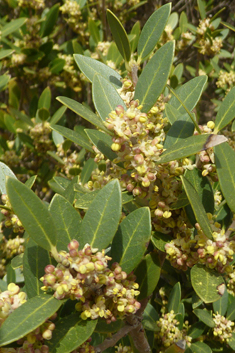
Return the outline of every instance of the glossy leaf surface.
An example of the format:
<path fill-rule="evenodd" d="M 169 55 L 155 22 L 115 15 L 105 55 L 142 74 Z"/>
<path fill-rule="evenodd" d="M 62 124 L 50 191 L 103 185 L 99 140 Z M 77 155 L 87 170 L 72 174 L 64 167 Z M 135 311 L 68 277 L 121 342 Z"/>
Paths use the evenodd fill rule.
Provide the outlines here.
<path fill-rule="evenodd" d="M 82 248 L 88 242 L 93 248 L 97 248 L 100 250 L 105 249 L 110 243 L 117 229 L 121 214 L 121 192 L 118 180 L 113 180 L 100 190 L 96 197 L 90 206 L 83 219 L 80 230 L 80 234 L 79 243 Z"/>
<path fill-rule="evenodd" d="M 233 87 L 226 96 L 222 103 L 221 104 L 215 120 L 215 124 L 214 133 L 216 133 L 221 130 L 226 126 L 234 119 L 235 115 L 235 87 Z"/>
<path fill-rule="evenodd" d="M 116 158 L 117 158 L 117 154 L 113 151 L 112 152 L 111 146 L 113 142 L 111 137 L 105 133 L 92 129 L 86 129 L 85 131 L 89 138 L 92 142 L 98 149 L 101 153 L 105 155 L 108 159 L 113 160 Z"/>
<path fill-rule="evenodd" d="M 30 237 L 40 246 L 45 249 L 49 251 L 53 249 L 56 244 L 57 236 L 54 223 L 52 218 L 45 204 L 36 196 L 34 192 L 25 185 L 13 178 L 9 178 L 6 185 L 7 187 L 7 192 L 10 202 L 15 213 L 19 218 Z"/>
<path fill-rule="evenodd" d="M 147 245 L 151 235 L 151 225 L 149 208 L 143 207 L 129 214 L 120 224 L 117 232 L 113 240 L 111 251 L 112 262 L 118 262 L 122 268 L 126 273 L 130 273 L 139 263 L 146 250 Z"/>
<path fill-rule="evenodd" d="M 191 270 L 191 277 L 192 285 L 197 295 L 206 303 L 211 303 L 216 301 L 220 299 L 220 295 L 218 293 L 217 287 L 223 283 L 224 283 L 223 277 L 208 269 L 201 265 L 195 265 Z"/>
<path fill-rule="evenodd" d="M 7 193 L 6 186 L 6 177 L 11 177 L 16 179 L 16 177 L 14 173 L 12 171 L 5 163 L 1 162 L 0 163 L 0 190 L 1 194 L 5 194 Z"/>
<path fill-rule="evenodd" d="M 0 329 L 0 345 L 3 346 L 15 341 L 23 337 L 38 327 L 42 324 L 59 309 L 63 302 L 54 298 L 52 295 L 43 294 L 32 298 L 15 310 L 11 314 L 6 320 L 3 324 Z"/>
<path fill-rule="evenodd" d="M 138 80 L 135 91 L 134 99 L 139 99 L 141 105 L 143 105 L 142 111 L 147 113 L 152 107 L 155 103 L 163 90 L 166 84 L 172 63 L 174 52 L 174 42 L 168 42 L 159 49 L 157 51 L 144 68 Z"/>

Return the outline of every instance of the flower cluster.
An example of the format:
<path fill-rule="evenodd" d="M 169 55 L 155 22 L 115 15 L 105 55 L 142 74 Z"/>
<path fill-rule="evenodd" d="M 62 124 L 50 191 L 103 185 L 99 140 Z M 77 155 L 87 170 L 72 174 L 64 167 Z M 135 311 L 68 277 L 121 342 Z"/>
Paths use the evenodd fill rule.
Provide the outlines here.
<path fill-rule="evenodd" d="M 18 0 L 18 6 L 20 7 L 24 7 L 31 8 L 35 10 L 43 9 L 45 6 L 45 1 L 43 0 Z"/>
<path fill-rule="evenodd" d="M 3 323 L 12 312 L 24 303 L 26 302 L 26 293 L 22 292 L 20 292 L 20 287 L 14 284 L 15 283 L 10 283 L 7 290 L 1 293 L 0 294 L 0 327 Z"/>
<path fill-rule="evenodd" d="M 133 351 L 131 347 L 129 346 L 122 346 L 120 343 L 119 346 L 115 346 L 115 353 L 133 353 Z"/>
<path fill-rule="evenodd" d="M 58 299 L 70 298 L 78 300 L 76 307 L 77 311 L 82 311 L 81 318 L 85 320 L 88 318 L 95 319 L 99 317 L 105 318 L 108 323 L 114 321 L 119 317 L 135 313 L 140 307 L 140 303 L 134 298 L 139 294 L 138 285 L 135 281 L 135 276 L 132 274 L 127 275 L 121 268 L 118 263 L 113 263 L 109 270 L 107 261 L 112 259 L 105 255 L 103 251 L 98 253 L 98 249 L 93 249 L 87 244 L 82 250 L 78 250 L 79 244 L 76 240 L 72 240 L 68 245 L 69 253 L 62 251 L 56 255 L 57 266 L 49 265 L 45 267 L 45 274 L 41 279 L 44 285 L 42 289 L 46 291 L 50 288 L 54 291 L 54 297 Z"/>
<path fill-rule="evenodd" d="M 12 228 L 14 233 L 24 233 L 24 228 L 22 225 L 22 224 L 17 215 L 14 214 L 13 210 L 8 197 L 5 193 L 1 197 L 1 199 L 3 203 L 5 208 L 3 208 L 2 207 L 1 212 L 5 217 L 4 221 L 2 222 L 2 226 L 4 226 L 7 228 Z"/>
<path fill-rule="evenodd" d="M 45 153 L 49 150 L 53 150 L 53 143 L 50 137 L 51 133 L 51 130 L 50 125 L 46 120 L 45 122 L 36 124 L 35 126 L 30 129 L 30 136 L 32 139 L 36 150 L 41 153 Z"/>
<path fill-rule="evenodd" d="M 199 47 L 199 52 L 204 55 L 214 56 L 219 53 L 223 45 L 222 40 L 222 38 L 209 36 L 208 32 L 212 32 L 214 29 L 213 24 L 212 26 L 210 18 L 206 18 L 202 20 L 200 20 L 199 25 L 197 28 L 197 36 L 198 34 L 197 44 Z"/>
<path fill-rule="evenodd" d="M 179 322 L 175 318 L 176 315 L 173 310 L 170 312 L 165 314 L 157 321 L 157 325 L 160 329 L 160 331 L 155 334 L 157 341 L 160 341 L 162 346 L 164 347 L 168 347 L 174 343 L 182 339 L 186 340 L 188 346 L 190 346 L 190 344 L 192 339 L 191 337 L 186 335 L 186 333 L 188 329 L 188 322 L 185 322 L 184 328 L 180 330 L 178 326 Z"/>
<path fill-rule="evenodd" d="M 229 71 L 229 72 L 222 70 L 220 70 L 218 78 L 216 82 L 217 87 L 221 88 L 225 90 L 227 91 L 225 92 L 229 92 L 234 85 L 235 83 L 235 71 L 233 70 Z"/>
<path fill-rule="evenodd" d="M 232 336 L 232 334 L 235 330 L 234 326 L 234 322 L 233 322 L 229 320 L 217 313 L 218 314 L 213 314 L 214 317 L 213 320 L 215 324 L 215 326 L 213 329 L 213 335 L 219 338 L 220 342 L 227 342 Z"/>
<path fill-rule="evenodd" d="M 190 269 L 195 263 L 200 263 L 211 269 L 215 269 L 221 273 L 230 273 L 232 269 L 231 263 L 233 259 L 233 255 L 235 252 L 235 240 L 228 237 L 217 222 L 213 223 L 212 216 L 208 214 L 211 224 L 213 232 L 213 239 L 208 239 L 200 228 L 199 224 L 194 224 L 197 230 L 197 234 L 194 239 L 190 236 L 184 237 L 178 234 L 177 238 L 166 244 L 165 247 L 168 259 L 173 267 L 187 271 L 188 266 Z"/>

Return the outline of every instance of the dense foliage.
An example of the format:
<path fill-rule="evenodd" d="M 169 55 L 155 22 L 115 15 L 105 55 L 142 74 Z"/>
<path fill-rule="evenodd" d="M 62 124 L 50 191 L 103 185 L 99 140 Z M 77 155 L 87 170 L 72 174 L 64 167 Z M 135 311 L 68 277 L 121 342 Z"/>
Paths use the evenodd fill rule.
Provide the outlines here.
<path fill-rule="evenodd" d="M 235 167 L 234 120 L 235 116 L 234 21 L 233 13 L 212 1 L 189 1 L 191 8 L 179 8 L 179 2 L 164 4 L 136 0 L 126 1 L 95 2 L 83 0 L 47 1 L 41 0 L 8 0 L 0 3 L 0 63 L 2 72 L 0 78 L 0 202 L 0 353 L 64 353 L 105 352 L 130 353 L 145 352 L 188 353 L 233 352 L 235 348 Z"/>

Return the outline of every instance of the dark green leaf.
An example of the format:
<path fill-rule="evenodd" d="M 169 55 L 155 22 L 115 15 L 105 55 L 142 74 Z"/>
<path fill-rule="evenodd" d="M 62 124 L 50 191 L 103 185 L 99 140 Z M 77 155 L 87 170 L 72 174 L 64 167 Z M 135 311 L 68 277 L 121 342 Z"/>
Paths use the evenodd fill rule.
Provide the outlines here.
<path fill-rule="evenodd" d="M 51 9 L 46 13 L 45 17 L 45 21 L 42 23 L 40 31 L 40 34 L 42 38 L 51 34 L 57 21 L 57 17 L 58 18 L 60 3 L 59 5 L 58 3 L 51 7 Z"/>
<path fill-rule="evenodd" d="M 90 159 L 86 161 L 82 170 L 81 175 L 81 181 L 82 185 L 83 185 L 88 182 L 91 176 L 92 171 L 96 168 L 97 168 L 97 164 L 95 163 L 93 158 L 90 158 Z"/>
<path fill-rule="evenodd" d="M 91 146 L 81 133 L 72 130 L 59 125 L 51 125 L 51 128 L 70 140 L 76 144 L 83 147 L 89 151 L 92 152 L 94 152 Z"/>
<path fill-rule="evenodd" d="M 11 114 L 15 114 L 13 115 L 19 118 L 19 119 L 27 124 L 32 127 L 34 127 L 34 124 L 30 118 L 24 113 L 23 113 L 20 111 L 16 109 L 12 108 L 10 108 L 10 110 Z"/>
<path fill-rule="evenodd" d="M 235 191 L 235 167 L 234 163 L 235 157 L 235 152 L 227 143 L 215 147 L 215 157 L 216 169 L 218 174 L 220 186 L 228 205 L 233 212 L 235 212 L 235 197 L 234 199 Z"/>
<path fill-rule="evenodd" d="M 152 107 L 156 102 L 159 96 L 163 90 L 166 84 L 171 67 L 174 53 L 174 42 L 168 42 L 159 49 L 157 51 L 144 68 L 139 78 L 136 86 L 134 99 L 139 99 L 140 103 L 143 107 L 142 111 L 147 113 Z"/>
<path fill-rule="evenodd" d="M 59 101 L 77 114 L 82 117 L 89 122 L 97 127 L 102 130 L 107 131 L 107 130 L 104 125 L 102 120 L 94 113 L 83 105 L 77 102 L 76 101 L 66 97 L 57 97 L 58 102 Z M 52 124 L 53 124 L 52 120 L 51 123 Z"/>
<path fill-rule="evenodd" d="M 14 311 L 9 316 L 4 322 L 0 329 L 0 345 L 3 346 L 15 341 L 16 341 L 31 332 L 42 324 L 57 311 L 63 302 L 54 298 L 55 297 L 45 294 L 43 294 L 32 298 L 18 308 Z"/>
<path fill-rule="evenodd" d="M 179 310 L 179 306 L 181 298 L 181 286 L 179 282 L 175 284 L 171 291 L 168 302 L 168 311 L 169 313 L 172 309 L 176 315 L 177 314 Z"/>
<path fill-rule="evenodd" d="M 151 234 L 151 226 L 150 213 L 149 208 L 143 207 L 129 214 L 120 224 L 117 231 L 112 243 L 111 253 L 112 261 L 114 262 L 118 262 L 122 268 L 126 273 L 130 273 L 138 264 L 141 260 L 146 250 Z"/>
<path fill-rule="evenodd" d="M 81 319 L 78 313 L 73 313 L 70 315 L 62 318 L 56 323 L 56 327 L 53 333 L 52 339 L 47 342 L 51 353 L 69 353 L 73 351 L 87 340 L 92 334 L 97 324 L 97 320 L 89 320 L 85 321 Z"/>
<path fill-rule="evenodd" d="M 33 191 L 23 184 L 17 180 L 9 177 L 6 184 L 8 196 L 13 209 L 15 214 L 19 217 L 25 229 L 29 235 L 38 245 L 45 249 L 49 251 L 53 250 L 56 244 L 57 235 L 55 230 L 55 226 L 52 218 L 45 204 L 35 195 Z"/>
<path fill-rule="evenodd" d="M 186 115 L 181 115 L 181 116 L 178 120 L 173 123 L 167 134 L 164 144 L 164 148 L 168 149 L 169 148 L 173 145 L 178 142 L 180 143 L 184 139 L 193 135 L 194 129 L 195 127 L 187 113 Z"/>
<path fill-rule="evenodd" d="M 7 274 L 6 272 L 7 278 L 7 284 L 14 283 L 16 282 L 16 276 L 15 271 L 12 267 L 10 263 L 6 266 Z"/>
<path fill-rule="evenodd" d="M 81 225 L 79 242 L 82 248 L 87 242 L 94 248 L 98 247 L 100 251 L 101 250 L 107 247 L 110 243 L 117 229 L 121 214 L 121 192 L 118 180 L 113 180 L 101 189 L 87 211 Z"/>
<path fill-rule="evenodd" d="M 172 239 L 172 237 L 170 235 L 161 233 L 157 231 L 156 230 L 153 234 L 153 237 L 152 235 L 151 240 L 155 247 L 163 252 L 165 252 L 165 245 L 171 241 Z"/>
<path fill-rule="evenodd" d="M 197 295 L 206 303 L 211 303 L 216 301 L 220 299 L 220 295 L 218 293 L 217 287 L 222 284 L 224 283 L 223 277 L 208 269 L 204 266 L 200 265 L 194 265 L 194 266 L 191 270 L 191 277 L 192 285 Z"/>
<path fill-rule="evenodd" d="M 212 328 L 216 325 L 215 324 L 212 317 L 212 314 L 210 313 L 206 310 L 199 309 L 195 309 L 194 312 L 197 317 L 204 323 L 208 326 Z"/>
<path fill-rule="evenodd" d="M 50 259 L 48 251 L 37 245 L 33 239 L 29 239 L 26 245 L 23 261 L 23 273 L 25 280 L 25 286 L 28 298 L 31 298 L 44 293 L 41 289 L 43 283 L 39 280 L 45 273 L 44 268 L 50 263 Z"/>
<path fill-rule="evenodd" d="M 119 105 L 121 105 L 125 110 L 126 108 L 125 104 L 120 96 L 112 84 L 100 75 L 99 76 L 98 74 L 94 76 L 92 93 L 94 105 L 102 120 L 105 121 L 107 117 L 108 119 L 109 113 L 110 113 Z"/>
<path fill-rule="evenodd" d="M 80 69 L 89 80 L 89 81 L 93 82 L 93 79 L 96 74 L 98 74 L 102 76 L 111 83 L 117 88 L 120 88 L 122 85 L 121 80 L 120 82 L 121 76 L 117 72 L 108 66 L 96 60 L 86 56 L 78 54 L 74 54 L 74 57 L 75 61 Z"/>
<path fill-rule="evenodd" d="M 200 198 L 200 197 L 195 189 L 189 181 L 185 177 L 181 176 L 181 178 L 183 185 L 185 191 L 192 207 L 195 217 L 196 220 L 199 224 L 206 237 L 210 238 L 208 239 L 213 239 L 211 226 L 204 207 Z"/>
<path fill-rule="evenodd" d="M 215 302 L 213 302 L 213 308 L 214 312 L 220 314 L 220 315 L 225 316 L 226 312 L 227 312 L 228 304 L 228 293 L 226 287 L 227 286 L 224 286 L 225 290 L 223 294 L 220 298 L 220 299 Z M 234 317 L 234 318 L 229 320 L 234 320 L 235 316 Z"/>
<path fill-rule="evenodd" d="M 88 134 L 87 135 L 92 142 L 98 149 L 101 153 L 105 155 L 108 159 L 113 160 L 118 157 L 116 153 L 112 151 L 111 146 L 113 142 L 111 137 L 105 133 L 91 129 L 87 129 L 84 131 Z"/>
<path fill-rule="evenodd" d="M 192 343 L 190 347 L 191 352 L 196 353 L 212 353 L 212 351 L 210 347 L 206 344 L 203 342 L 195 342 L 197 343 Z"/>
<path fill-rule="evenodd" d="M 235 115 L 235 88 L 234 86 L 226 96 L 219 108 L 215 121 L 215 125 L 214 132 L 216 134 L 226 126 L 234 119 Z"/>
<path fill-rule="evenodd" d="M 125 61 L 125 62 L 129 62 L 131 57 L 131 50 L 129 41 L 125 30 L 118 18 L 108 9 L 107 12 L 107 17 L 110 28 L 115 42 L 121 54 Z"/>
<path fill-rule="evenodd" d="M 161 270 L 159 256 L 156 250 L 145 256 L 145 257 L 139 264 L 135 271 L 135 274 L 137 278 L 136 280 L 139 285 L 139 289 L 140 293 L 138 297 L 138 301 L 139 300 L 146 298 L 153 293 L 154 289 L 155 289 L 160 278 L 160 274 Z"/>
<path fill-rule="evenodd" d="M 138 61 L 141 62 L 143 61 L 145 57 L 149 55 L 155 47 L 163 31 L 170 13 L 171 9 L 171 3 L 169 3 L 162 6 L 151 15 L 145 24 L 141 32 L 138 44 L 137 53 L 138 51 Z"/>
<path fill-rule="evenodd" d="M 131 32 L 132 35 L 135 35 L 134 39 L 130 42 L 131 48 L 132 53 L 134 53 L 137 47 L 138 41 L 139 41 L 140 29 L 140 23 L 138 20 L 133 26 Z"/>
<path fill-rule="evenodd" d="M 42 93 L 39 99 L 38 104 L 38 109 L 45 108 L 49 110 L 50 109 L 51 101 L 51 91 L 49 87 L 46 87 Z"/>
<path fill-rule="evenodd" d="M 6 50 L 1 50 L 0 53 L 0 60 L 1 60 L 6 57 L 12 54 L 13 52 L 14 54 L 14 50 L 10 49 L 4 49 Z"/>
<path fill-rule="evenodd" d="M 65 106 L 61 106 L 54 114 L 51 118 L 50 120 L 50 124 L 53 125 L 57 123 L 63 116 L 65 112 L 67 109 L 67 107 Z"/>
<path fill-rule="evenodd" d="M 53 74 L 54 74 L 58 75 L 62 70 L 63 69 L 66 62 L 64 59 L 59 58 L 55 58 L 49 65 L 50 72 Z"/>
<path fill-rule="evenodd" d="M 11 261 L 11 265 L 14 270 L 21 267 L 22 265 L 23 267 L 23 261 L 24 253 L 22 253 L 14 257 Z"/>
<path fill-rule="evenodd" d="M 176 92 L 178 96 L 189 111 L 191 111 L 196 105 L 201 95 L 205 85 L 207 81 L 207 76 L 199 76 L 189 81 L 178 89 Z M 185 109 L 175 96 L 172 96 L 172 97 L 169 102 L 170 106 L 171 105 L 178 110 L 181 114 L 185 114 Z"/>
<path fill-rule="evenodd" d="M 143 320 L 142 322 L 145 329 L 153 331 L 158 331 L 159 329 L 159 328 L 156 323 L 159 319 L 159 316 L 154 307 L 149 303 L 148 303 L 144 311 L 143 316 Z"/>
<path fill-rule="evenodd" d="M 203 323 L 199 321 L 199 322 L 194 323 L 189 329 L 189 330 L 187 334 L 189 336 L 193 338 L 191 339 L 195 339 L 201 336 L 203 333 L 206 327 L 205 328 L 205 324 L 203 324 Z"/>
<path fill-rule="evenodd" d="M 228 307 L 226 318 L 229 320 L 234 321 L 235 317 L 235 300 L 233 300 L 231 304 Z"/>
<path fill-rule="evenodd" d="M 101 41 L 99 29 L 95 22 L 95 21 L 90 18 L 88 20 L 88 27 L 90 34 L 96 45 Z"/>
<path fill-rule="evenodd" d="M 49 210 L 53 218 L 54 222 L 56 226 L 57 234 L 59 234 L 57 245 L 57 251 L 63 250 L 67 251 L 67 247 L 71 240 L 79 238 L 79 229 L 82 220 L 79 212 L 74 209 L 70 202 L 60 195 L 56 194 L 51 201 L 49 208 Z"/>

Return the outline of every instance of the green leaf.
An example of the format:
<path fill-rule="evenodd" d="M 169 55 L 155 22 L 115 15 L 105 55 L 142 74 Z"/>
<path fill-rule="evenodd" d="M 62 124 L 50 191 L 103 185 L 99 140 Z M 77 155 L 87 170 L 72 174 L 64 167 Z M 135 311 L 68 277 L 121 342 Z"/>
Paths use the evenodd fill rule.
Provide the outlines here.
<path fill-rule="evenodd" d="M 90 18 L 88 20 L 88 27 L 90 34 L 93 39 L 95 43 L 96 44 L 97 44 L 101 41 L 99 29 L 95 22 L 95 21 Z"/>
<path fill-rule="evenodd" d="M 153 331 L 158 331 L 159 329 L 159 328 L 156 323 L 159 319 L 159 316 L 157 312 L 153 306 L 149 303 L 148 303 L 145 309 L 143 314 L 143 318 L 142 322 L 145 329 Z"/>
<path fill-rule="evenodd" d="M 34 127 L 34 123 L 32 121 L 27 115 L 16 109 L 12 108 L 8 109 L 10 110 L 11 114 L 15 114 L 13 115 L 19 118 L 19 119 L 27 124 L 32 127 Z"/>
<path fill-rule="evenodd" d="M 206 18 L 206 9 L 205 2 L 202 0 L 197 0 L 197 3 L 200 14 L 202 20 Z"/>
<path fill-rule="evenodd" d="M 184 207 L 188 205 L 189 203 L 189 201 L 185 192 L 186 191 L 182 191 L 182 192 L 178 197 L 177 201 L 173 203 L 170 205 L 170 209 L 179 209 Z"/>
<path fill-rule="evenodd" d="M 55 4 L 55 5 L 51 7 L 51 8 L 46 14 L 44 18 L 45 18 L 45 20 L 42 24 L 40 30 L 40 35 L 42 38 L 51 34 L 57 21 L 57 17 L 58 18 L 60 4 Z"/>
<path fill-rule="evenodd" d="M 175 144 L 175 143 L 180 142 L 184 139 L 193 135 L 194 129 L 194 124 L 192 123 L 188 114 L 184 114 L 186 115 L 181 115 L 181 116 L 178 120 L 173 123 L 168 132 L 164 143 L 164 150 L 165 148 L 169 148 Z"/>
<path fill-rule="evenodd" d="M 97 168 L 97 164 L 95 163 L 93 158 L 88 158 L 90 159 L 86 161 L 81 173 L 81 181 L 82 185 L 83 185 L 88 182 L 91 176 L 92 171 L 96 168 Z"/>
<path fill-rule="evenodd" d="M 188 110 L 191 111 L 196 105 L 201 95 L 205 85 L 207 81 L 207 76 L 203 75 L 205 76 L 200 76 L 196 77 L 185 84 L 176 90 L 176 93 Z M 179 101 L 175 96 L 172 96 L 172 97 L 169 102 L 170 106 L 171 105 L 178 110 L 181 114 L 185 114 L 185 109 Z"/>
<path fill-rule="evenodd" d="M 235 168 L 234 164 L 235 156 L 235 152 L 227 143 L 222 145 L 216 146 L 214 150 L 215 152 L 215 157 L 216 169 L 218 174 L 220 186 L 225 199 L 226 199 L 228 205 L 233 212 L 235 212 L 235 197 L 234 199 L 235 191 Z"/>
<path fill-rule="evenodd" d="M 191 352 L 196 353 L 212 353 L 212 351 L 210 347 L 206 344 L 203 342 L 195 342 L 197 343 L 192 343 L 190 347 Z"/>
<path fill-rule="evenodd" d="M 76 101 L 66 97 L 57 97 L 57 100 L 66 106 L 77 114 L 82 117 L 86 120 L 100 129 L 104 131 L 108 131 L 107 130 L 104 125 L 102 120 L 94 113 L 83 105 L 77 102 Z M 52 120 L 51 123 L 52 124 L 53 124 Z"/>
<path fill-rule="evenodd" d="M 139 39 L 140 31 L 140 21 L 137 21 L 133 26 L 131 32 L 132 35 L 135 35 L 134 39 L 130 42 L 131 50 L 131 51 L 133 54 L 136 50 Z M 108 57 L 107 59 L 109 60 Z"/>
<path fill-rule="evenodd" d="M 234 321 L 235 317 L 235 300 L 233 300 L 231 304 L 228 307 L 226 318 L 229 320 Z"/>
<path fill-rule="evenodd" d="M 212 188 L 208 178 L 203 176 L 201 171 L 197 169 L 192 169 L 194 170 L 187 170 L 185 174 L 185 176 L 194 188 L 197 193 L 204 208 L 207 214 L 208 213 L 214 214 L 214 196 Z M 191 206 L 187 205 L 185 208 L 186 213 L 192 225 L 194 225 L 196 222 L 195 216 Z"/>
<path fill-rule="evenodd" d="M 54 74 L 58 75 L 63 69 L 65 65 L 66 61 L 63 59 L 59 58 L 55 58 L 51 63 L 50 61 L 49 68 L 51 73 Z"/>
<path fill-rule="evenodd" d="M 43 283 L 39 280 L 45 273 L 44 268 L 50 263 L 50 259 L 48 251 L 37 245 L 34 240 L 30 238 L 27 243 L 24 254 L 23 263 L 23 273 L 25 280 L 25 288 L 27 293 L 28 299 L 44 293 L 41 289 Z"/>
<path fill-rule="evenodd" d="M 150 239 L 151 233 L 151 224 L 150 213 L 149 208 L 145 207 L 138 209 L 130 214 L 121 222 L 119 226 L 116 234 L 113 240 L 112 245 L 111 252 L 112 262 L 118 262 L 122 268 L 126 273 L 130 273 L 138 264 L 141 260 L 146 250 L 147 245 Z"/>
<path fill-rule="evenodd" d="M 139 99 L 141 105 L 143 105 L 142 111 L 147 113 L 152 107 L 156 102 L 159 96 L 163 90 L 166 84 L 170 71 L 172 63 L 174 52 L 174 42 L 168 42 L 159 49 L 157 51 L 144 68 L 138 80 L 135 91 L 134 99 Z"/>
<path fill-rule="evenodd" d="M 219 110 L 216 116 L 215 123 L 214 133 L 216 134 L 226 126 L 234 119 L 235 115 L 235 87 L 233 87 L 222 102 L 219 108 Z"/>
<path fill-rule="evenodd" d="M 124 102 L 112 84 L 100 75 L 98 74 L 94 77 L 93 81 L 92 92 L 93 100 L 95 107 L 101 118 L 104 122 L 108 117 L 110 112 L 111 113 L 118 105 L 121 105 L 125 110 L 126 108 L 125 104 Z"/>
<path fill-rule="evenodd" d="M 1 60 L 6 57 L 12 55 L 10 54 L 14 53 L 14 50 L 10 49 L 4 49 L 6 50 L 1 50 L 0 53 L 0 60 Z"/>
<path fill-rule="evenodd" d="M 80 132 L 74 131 L 72 130 L 59 125 L 51 125 L 51 129 L 56 131 L 60 133 L 62 135 L 76 144 L 83 147 L 89 151 L 92 152 L 94 152 L 91 146 L 84 137 Z"/>
<path fill-rule="evenodd" d="M 11 265 L 13 269 L 14 270 L 22 266 L 23 266 L 23 261 L 24 253 L 22 253 L 14 257 L 11 261 Z"/>
<path fill-rule="evenodd" d="M 18 340 L 26 335 L 31 332 L 42 324 L 57 311 L 64 301 L 55 299 L 52 295 L 43 294 L 32 298 L 12 312 L 2 325 L 0 329 L 0 345 L 3 346 Z"/>
<path fill-rule="evenodd" d="M 100 190 L 94 190 L 96 191 L 86 193 L 78 196 L 76 201 L 75 204 L 75 208 L 84 209 L 88 209 L 99 191 Z"/>
<path fill-rule="evenodd" d="M 204 323 L 208 326 L 212 328 L 216 325 L 215 324 L 212 317 L 211 313 L 210 313 L 206 310 L 199 309 L 195 309 L 194 312 L 197 317 Z"/>
<path fill-rule="evenodd" d="M 210 239 L 213 239 L 212 231 L 209 220 L 206 213 L 205 208 L 204 208 L 202 203 L 200 197 L 195 189 L 189 181 L 185 177 L 181 176 L 182 183 L 185 191 L 192 207 L 196 220 L 199 224 L 206 237 Z"/>
<path fill-rule="evenodd" d="M 101 250 L 107 247 L 110 243 L 117 229 L 121 214 L 121 192 L 119 183 L 117 180 L 113 180 L 100 190 L 96 197 L 90 206 L 83 219 L 80 230 L 80 235 L 79 242 L 81 247 L 88 243 L 94 248 L 98 247 L 100 251 Z"/>
<path fill-rule="evenodd" d="M 118 157 L 116 153 L 112 151 L 111 146 L 113 142 L 111 137 L 105 133 L 91 129 L 86 129 L 85 131 L 87 135 L 92 142 L 98 149 L 101 153 L 105 155 L 108 159 L 113 160 Z"/>
<path fill-rule="evenodd" d="M 204 135 L 195 135 L 182 140 L 176 143 L 162 154 L 160 160 L 156 163 L 159 164 L 169 162 L 173 160 L 184 158 L 199 152 L 205 149 L 205 145 L 209 139 L 211 135 L 207 134 L 202 134 Z"/>
<path fill-rule="evenodd" d="M 74 209 L 70 202 L 66 200 L 63 196 L 56 194 L 52 199 L 50 203 L 49 210 L 53 218 L 56 228 L 57 234 L 59 234 L 58 240 L 56 245 L 58 251 L 63 250 L 67 251 L 67 247 L 71 240 L 79 238 L 79 229 L 82 220 L 79 212 Z"/>
<path fill-rule="evenodd" d="M 233 331 L 232 336 L 229 340 L 227 340 L 228 345 L 234 350 L 235 350 L 235 334 Z"/>
<path fill-rule="evenodd" d="M 160 278 L 161 267 L 160 264 L 159 256 L 156 250 L 145 256 L 145 257 L 139 264 L 135 271 L 135 274 L 137 278 L 137 283 L 139 283 L 139 289 L 140 293 L 138 297 L 138 301 L 139 300 L 146 298 L 153 293 L 154 289 L 155 289 Z"/>
<path fill-rule="evenodd" d="M 58 146 L 64 142 L 64 137 L 56 131 L 52 131 L 52 138 L 55 145 L 56 146 Z M 48 151 L 46 152 L 50 152 L 52 151 Z M 60 157 L 61 161 L 64 161 L 61 159 Z"/>
<path fill-rule="evenodd" d="M 19 218 L 28 234 L 38 245 L 45 249 L 49 251 L 53 250 L 56 244 L 57 235 L 55 230 L 55 226 L 52 218 L 45 204 L 35 195 L 33 191 L 16 179 L 10 178 L 6 182 L 7 193 L 14 212 Z"/>
<path fill-rule="evenodd" d="M 1 75 L 0 78 L 0 91 L 1 91 L 5 88 L 6 88 L 7 85 L 10 79 L 10 76 L 8 75 Z"/>
<path fill-rule="evenodd" d="M 69 353 L 73 351 L 87 340 L 92 334 L 97 324 L 97 320 L 89 320 L 85 321 L 81 319 L 79 313 L 73 313 L 70 315 L 62 318 L 56 323 L 56 327 L 53 333 L 52 339 L 47 342 L 51 353 Z"/>
<path fill-rule="evenodd" d="M 181 286 L 179 282 L 175 284 L 171 291 L 168 302 L 168 311 L 169 313 L 172 309 L 176 315 L 179 311 L 179 307 L 181 298 Z"/>
<path fill-rule="evenodd" d="M 73 205 L 75 198 L 77 193 L 75 192 L 74 187 L 79 181 L 79 180 L 78 176 L 75 176 L 70 182 L 64 191 L 62 195 L 63 196 Z"/>
<path fill-rule="evenodd" d="M 15 175 L 12 171 L 7 165 L 2 162 L 0 162 L 0 188 L 1 194 L 7 194 L 6 185 L 6 177 L 8 176 L 17 179 Z"/>
<path fill-rule="evenodd" d="M 15 271 L 12 267 L 10 263 L 6 266 L 7 273 L 6 274 L 7 280 L 7 284 L 14 283 L 16 282 L 16 276 Z"/>
<path fill-rule="evenodd" d="M 124 325 L 124 324 L 123 320 L 120 319 L 116 321 L 112 322 L 108 324 L 101 318 L 98 321 L 97 326 L 96 324 L 95 332 L 104 333 L 106 334 L 111 332 L 111 333 L 119 331 Z"/>
<path fill-rule="evenodd" d="M 74 59 L 76 63 L 85 76 L 87 77 L 89 81 L 93 82 L 94 77 L 97 73 L 98 74 L 102 76 L 111 83 L 117 88 L 120 88 L 122 85 L 121 80 L 120 82 L 121 76 L 117 72 L 108 66 L 96 60 L 86 56 L 78 54 L 74 54 Z"/>
<path fill-rule="evenodd" d="M 51 118 L 50 120 L 50 124 L 53 125 L 57 123 L 63 116 L 65 112 L 67 109 L 67 107 L 65 106 L 61 106 L 54 114 Z"/>
<path fill-rule="evenodd" d="M 192 337 L 192 339 L 195 339 L 201 336 L 203 333 L 206 327 L 202 322 L 199 321 L 195 323 L 191 326 L 190 327 L 188 332 L 187 333 L 188 336 Z"/>
<path fill-rule="evenodd" d="M 171 3 L 169 3 L 162 6 L 151 15 L 145 24 L 141 32 L 139 40 L 137 49 L 138 55 L 138 62 L 142 62 L 146 56 L 148 56 L 152 51 L 155 47 L 164 29 L 168 19 L 171 9 Z"/>
<path fill-rule="evenodd" d="M 51 101 L 51 91 L 49 87 L 46 87 L 42 93 L 39 99 L 38 104 L 38 109 L 44 108 L 48 110 L 50 109 Z"/>
<path fill-rule="evenodd" d="M 157 231 L 155 231 L 152 236 L 151 239 L 151 240 L 155 247 L 163 252 L 165 252 L 165 245 L 171 241 L 172 239 L 172 237 L 170 235 L 161 233 Z"/>
<path fill-rule="evenodd" d="M 36 113 L 36 119 L 38 119 L 38 117 L 41 121 L 45 121 L 50 117 L 50 113 L 49 110 L 45 108 L 40 108 L 42 109 L 38 109 Z"/>
<path fill-rule="evenodd" d="M 12 20 L 4 26 L 2 27 L 1 32 L 1 38 L 3 38 L 16 31 L 27 21 L 27 18 L 19 18 L 15 20 Z"/>
<path fill-rule="evenodd" d="M 107 12 L 107 17 L 110 28 L 115 42 L 118 48 L 120 53 L 126 62 L 129 62 L 131 57 L 131 50 L 129 41 L 125 30 L 118 18 L 108 9 Z"/>
<path fill-rule="evenodd" d="M 220 295 L 218 293 L 217 287 L 223 283 L 224 283 L 223 277 L 208 269 L 204 266 L 200 265 L 194 265 L 194 266 L 191 270 L 191 277 L 192 285 L 197 295 L 206 303 L 211 303 L 216 301 L 220 299 Z"/>
<path fill-rule="evenodd" d="M 226 312 L 227 312 L 228 304 L 228 293 L 225 285 L 225 290 L 223 294 L 220 298 L 220 299 L 215 302 L 213 302 L 213 308 L 214 312 L 220 314 L 220 315 L 225 316 Z M 232 320 L 234 320 L 235 316 L 234 317 Z"/>

